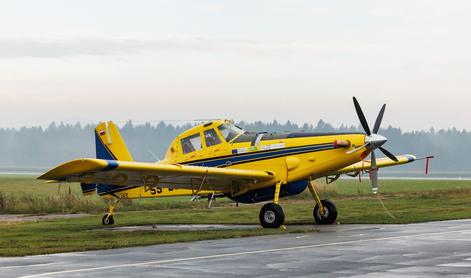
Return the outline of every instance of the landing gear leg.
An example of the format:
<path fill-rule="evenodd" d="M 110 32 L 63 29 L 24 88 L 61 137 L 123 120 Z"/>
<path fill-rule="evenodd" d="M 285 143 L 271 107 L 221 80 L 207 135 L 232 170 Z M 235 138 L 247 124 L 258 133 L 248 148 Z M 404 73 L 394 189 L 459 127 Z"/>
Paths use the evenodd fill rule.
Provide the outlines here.
<path fill-rule="evenodd" d="M 265 228 L 279 228 L 284 222 L 285 216 L 282 207 L 278 204 L 282 181 L 276 183 L 274 199 L 274 203 L 268 203 L 263 206 L 260 212 L 259 217 L 261 225 Z"/>
<path fill-rule="evenodd" d="M 102 224 L 105 225 L 113 225 L 114 223 L 114 219 L 113 214 L 120 200 L 119 198 L 115 200 L 109 205 L 109 209 L 108 213 L 103 216 L 102 220 Z"/>
<path fill-rule="evenodd" d="M 310 191 L 316 203 L 313 212 L 314 219 L 316 224 L 323 225 L 334 224 L 337 218 L 337 211 L 336 207 L 334 203 L 328 200 L 321 200 L 315 187 L 311 181 L 308 185 Z"/>
<path fill-rule="evenodd" d="M 212 202 L 215 198 L 215 192 L 212 193 L 212 194 L 208 196 L 208 209 L 209 209 L 211 208 Z"/>

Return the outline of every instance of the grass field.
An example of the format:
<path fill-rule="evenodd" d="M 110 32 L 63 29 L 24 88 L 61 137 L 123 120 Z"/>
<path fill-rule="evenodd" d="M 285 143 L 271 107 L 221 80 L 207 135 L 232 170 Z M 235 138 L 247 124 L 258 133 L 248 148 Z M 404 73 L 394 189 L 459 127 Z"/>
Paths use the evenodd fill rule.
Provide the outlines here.
<path fill-rule="evenodd" d="M 82 198 L 77 186 L 71 186 L 71 195 L 68 194 L 68 186 L 63 186 L 59 195 L 57 185 L 44 184 L 35 180 L 30 176 L 1 176 L 0 182 L 0 212 L 7 213 L 85 212 L 95 214 L 84 218 L 29 222 L 0 222 L 0 256 L 13 256 L 84 250 L 102 249 L 185 241 L 294 232 L 314 232 L 312 228 L 298 229 L 290 228 L 290 224 L 313 224 L 312 214 L 313 202 L 309 194 L 302 194 L 296 197 L 280 199 L 286 215 L 287 230 L 239 230 L 166 232 L 160 231 L 141 231 L 131 232 L 102 230 L 101 217 L 106 210 L 106 204 L 99 198 Z M 395 218 L 388 215 L 380 204 L 378 197 L 371 194 L 368 180 L 360 184 L 357 180 L 341 180 L 328 186 L 321 182 L 318 187 L 323 197 L 333 200 L 339 209 L 339 223 L 407 223 L 440 220 L 471 218 L 471 181 L 454 181 L 382 180 L 380 189 L 382 201 Z M 206 202 L 190 202 L 188 197 L 139 200 L 126 203 L 118 209 L 115 225 L 122 226 L 134 225 L 190 223 L 258 224 L 258 213 L 262 204 L 242 205 L 238 207 L 224 199 L 217 200 L 213 209 L 205 209 Z"/>

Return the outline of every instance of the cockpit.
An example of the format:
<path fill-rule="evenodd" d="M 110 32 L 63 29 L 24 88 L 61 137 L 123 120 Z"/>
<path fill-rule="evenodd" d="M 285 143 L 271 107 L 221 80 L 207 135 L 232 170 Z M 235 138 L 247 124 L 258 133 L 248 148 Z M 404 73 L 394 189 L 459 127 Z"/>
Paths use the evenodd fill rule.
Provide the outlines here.
<path fill-rule="evenodd" d="M 203 125 L 195 127 L 194 133 L 190 135 L 184 137 L 180 139 L 183 154 L 188 154 L 200 150 L 204 148 L 208 148 L 219 145 L 225 143 L 230 143 L 234 139 L 245 132 L 244 130 L 237 126 L 227 121 L 221 123 L 215 122 L 210 122 Z"/>
<path fill-rule="evenodd" d="M 219 132 L 221 133 L 226 142 L 229 142 L 236 137 L 241 134 L 245 133 L 245 131 L 239 127 L 233 124 L 225 123 L 218 127 Z"/>

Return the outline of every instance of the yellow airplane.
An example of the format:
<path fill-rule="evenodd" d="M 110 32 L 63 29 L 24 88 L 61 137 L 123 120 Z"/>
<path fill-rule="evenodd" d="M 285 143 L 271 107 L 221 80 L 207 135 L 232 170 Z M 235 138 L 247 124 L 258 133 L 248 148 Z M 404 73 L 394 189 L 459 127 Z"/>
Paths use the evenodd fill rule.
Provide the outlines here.
<path fill-rule="evenodd" d="M 378 168 L 409 163 L 416 160 L 416 156 L 408 155 L 395 156 L 382 147 L 388 139 L 376 133 L 380 128 L 386 105 L 381 108 L 372 132 L 369 127 L 358 101 L 353 98 L 356 111 L 365 133 L 248 133 L 226 120 L 214 120 L 194 127 L 184 132 L 174 139 L 169 148 L 164 159 L 155 163 L 134 162 L 115 125 L 111 122 L 99 124 L 95 130 L 97 158 L 82 158 L 65 163 L 53 168 L 38 178 L 55 182 L 80 182 L 84 193 L 96 192 L 102 196 L 114 199 L 109 206 L 109 211 L 103 218 L 103 225 L 114 224 L 113 214 L 119 199 L 173 196 L 222 194 L 230 199 L 242 203 L 267 202 L 260 211 L 259 218 L 262 226 L 266 228 L 278 228 L 284 223 L 285 215 L 279 203 L 279 198 L 299 194 L 308 188 L 316 204 L 313 211 L 315 224 L 333 224 L 337 218 L 337 208 L 330 200 L 321 200 L 312 181 L 325 177 L 329 183 L 334 181 L 344 174 L 357 175 L 362 171 L 369 171 L 374 194 L 378 191 Z M 375 153 L 377 148 L 387 156 L 377 160 Z M 366 159 L 371 153 L 371 160 Z"/>

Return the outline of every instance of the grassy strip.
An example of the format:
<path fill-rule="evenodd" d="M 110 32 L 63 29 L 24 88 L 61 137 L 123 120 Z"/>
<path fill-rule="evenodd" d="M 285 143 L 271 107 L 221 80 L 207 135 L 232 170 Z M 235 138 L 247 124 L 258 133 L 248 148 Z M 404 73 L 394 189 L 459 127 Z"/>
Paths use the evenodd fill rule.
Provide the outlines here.
<path fill-rule="evenodd" d="M 59 212 L 99 212 L 99 215 L 75 219 L 66 219 L 50 221 L 11 223 L 0 222 L 0 256 L 15 256 L 73 251 L 81 251 L 211 239 L 275 234 L 291 232 L 313 232 L 312 228 L 301 229 L 290 227 L 291 224 L 312 224 L 313 198 L 306 193 L 293 197 L 280 200 L 286 215 L 287 231 L 258 229 L 254 230 L 168 231 L 111 231 L 102 229 L 101 216 L 106 210 L 106 205 L 100 197 L 83 198 L 77 187 L 71 185 L 71 195 L 68 194 L 68 186 L 62 189 L 63 194 L 57 195 L 57 186 L 38 183 L 30 177 L 0 177 L 0 207 L 0 212 L 30 213 Z M 382 197 L 385 205 L 396 218 L 388 217 L 375 195 L 371 195 L 368 181 L 359 184 L 356 180 L 341 180 L 331 185 L 319 184 L 321 195 L 334 201 L 338 207 L 340 223 L 408 223 L 469 218 L 471 214 L 471 181 L 409 181 L 385 180 L 381 182 Z M 227 201 L 217 200 L 218 208 L 204 209 L 206 202 L 192 203 L 185 197 L 140 200 L 125 202 L 119 207 L 119 213 L 115 216 L 116 226 L 162 224 L 258 224 L 258 216 L 261 204 L 235 206 Z"/>
<path fill-rule="evenodd" d="M 108 210 L 105 201 L 97 196 L 83 197 L 78 184 L 63 185 L 59 194 L 58 185 L 48 184 L 35 180 L 33 176 L 0 176 L 0 213 L 77 213 L 81 212 L 92 213 L 100 213 Z M 382 180 L 380 190 L 384 193 L 426 192 L 440 190 L 455 190 L 471 188 L 471 181 L 453 181 L 419 180 Z M 189 197 L 174 197 L 172 198 L 157 198 L 137 200 L 124 200 L 119 207 L 119 211 L 160 210 L 204 207 L 207 203 L 203 200 L 199 203 L 191 203 Z M 340 180 L 332 184 L 327 185 L 321 181 L 317 184 L 321 195 L 333 198 L 342 198 L 347 196 L 362 197 L 371 195 L 370 183 L 366 181 L 360 183 L 356 180 Z M 231 202 L 224 198 L 214 202 L 213 206 L 230 206 Z M 306 193 L 289 198 L 298 200 L 302 199 L 311 200 L 310 193 Z"/>
<path fill-rule="evenodd" d="M 204 240 L 279 234 L 287 233 L 316 232 L 313 228 L 274 229 L 245 229 L 223 230 L 193 231 L 113 231 L 105 230 L 98 222 L 96 217 L 86 217 L 80 219 L 34 222 L 36 223 L 3 223 L 0 227 L 0 256 L 21 256 L 64 252 L 119 248 L 137 246 Z M 129 221 L 130 216 L 120 218 L 122 226 L 140 220 L 135 218 Z"/>
<path fill-rule="evenodd" d="M 294 232 L 312 232 L 313 228 L 292 228 L 291 224 L 313 224 L 312 211 L 313 201 L 301 200 L 282 201 L 286 216 L 287 231 L 276 229 L 192 231 L 111 231 L 102 229 L 101 220 L 101 215 L 74 219 L 20 223 L 0 223 L 0 256 L 14 256 L 60 252 L 92 250 L 200 240 L 252 236 L 276 234 Z M 471 189 L 460 189 L 427 191 L 416 193 L 396 193 L 384 194 L 382 197 L 386 206 L 397 219 L 389 217 L 384 211 L 376 197 L 371 195 L 360 197 L 342 196 L 331 199 L 338 205 L 340 223 L 408 223 L 469 218 L 471 214 Z M 258 215 L 261 204 L 255 205 L 243 205 L 239 207 L 229 207 L 210 209 L 180 209 L 170 210 L 119 212 L 116 216 L 116 224 L 120 226 L 162 224 L 205 224 L 209 223 L 220 224 L 258 224 Z"/>

